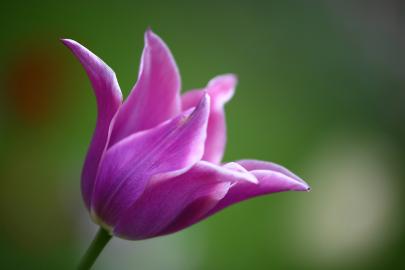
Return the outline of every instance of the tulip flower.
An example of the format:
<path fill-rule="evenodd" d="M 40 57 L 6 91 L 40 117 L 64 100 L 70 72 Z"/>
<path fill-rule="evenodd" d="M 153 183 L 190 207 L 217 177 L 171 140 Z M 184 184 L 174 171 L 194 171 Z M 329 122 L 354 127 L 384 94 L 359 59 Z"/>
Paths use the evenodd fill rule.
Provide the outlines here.
<path fill-rule="evenodd" d="M 132 240 L 140 240 L 173 233 L 186 228 L 233 204 L 257 196 L 285 191 L 306 191 L 310 188 L 303 180 L 280 165 L 264 161 L 244 160 L 226 163 L 222 163 L 226 140 L 226 131 L 224 105 L 232 98 L 238 79 L 232 74 L 218 76 L 211 80 L 205 88 L 189 91 L 180 96 L 180 75 L 174 59 L 165 43 L 150 30 L 145 32 L 145 45 L 141 59 L 138 79 L 127 99 L 124 102 L 114 71 L 99 58 L 77 42 L 67 39 L 61 40 L 80 61 L 90 79 L 97 103 L 98 111 L 96 126 L 84 164 L 81 185 L 84 202 L 92 218 L 101 228 L 81 267 L 85 269 L 90 266 L 111 236 Z"/>

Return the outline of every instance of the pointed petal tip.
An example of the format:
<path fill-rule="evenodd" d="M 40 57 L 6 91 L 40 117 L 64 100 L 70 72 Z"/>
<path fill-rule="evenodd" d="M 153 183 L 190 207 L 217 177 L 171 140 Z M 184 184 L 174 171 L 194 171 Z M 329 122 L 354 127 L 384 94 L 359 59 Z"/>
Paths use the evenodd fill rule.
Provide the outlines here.
<path fill-rule="evenodd" d="M 145 32 L 144 35 L 146 41 L 153 33 L 152 29 L 149 27 L 147 27 Z"/>
<path fill-rule="evenodd" d="M 238 76 L 236 74 L 232 73 L 224 73 L 226 74 L 219 75 L 209 82 L 211 83 L 215 82 L 219 80 L 228 81 L 229 83 L 236 84 L 238 81 Z"/>
<path fill-rule="evenodd" d="M 145 44 L 149 44 L 148 45 L 152 42 L 157 40 L 162 42 L 163 44 L 163 42 L 158 35 L 154 33 L 151 27 L 149 25 L 146 30 L 144 35 L 145 43 Z"/>
<path fill-rule="evenodd" d="M 298 177 L 299 182 L 300 180 L 300 184 L 302 187 L 302 191 L 310 192 L 312 189 L 308 183 L 304 180 L 303 179 Z"/>
<path fill-rule="evenodd" d="M 209 81 L 207 88 L 210 94 L 214 95 L 215 97 L 215 103 L 217 106 L 221 106 L 229 101 L 233 96 L 234 95 L 236 86 L 237 86 L 238 80 L 237 76 L 234 74 L 228 73 L 230 74 L 225 74 L 217 76 Z"/>
<path fill-rule="evenodd" d="M 235 74 L 231 73 L 227 73 L 225 74 L 219 75 L 209 81 L 208 86 L 209 87 L 215 86 L 218 83 L 227 85 L 228 88 L 235 88 L 237 83 L 238 83 L 238 76 Z"/>
<path fill-rule="evenodd" d="M 97 74 L 103 71 L 107 71 L 108 75 L 112 75 L 116 81 L 115 75 L 116 77 L 114 70 L 110 67 L 100 58 L 84 46 L 75 40 L 63 38 L 59 40 L 66 46 L 66 47 L 72 51 L 72 52 L 79 60 L 84 66 L 87 72 L 88 71 L 94 70 L 94 73 Z M 122 97 L 121 91 L 116 91 L 118 95 Z M 101 70 L 97 70 L 98 67 Z"/>
<path fill-rule="evenodd" d="M 204 90 L 203 95 L 200 100 L 198 104 L 197 105 L 195 110 L 199 109 L 197 108 L 205 107 L 209 107 L 210 101 L 210 97 L 207 91 L 205 91 Z"/>
<path fill-rule="evenodd" d="M 296 179 L 297 178 L 293 178 L 287 175 L 284 175 L 284 180 L 288 187 L 287 190 L 293 191 L 304 192 L 309 192 L 311 188 L 310 187 L 305 181 L 300 178 Z"/>
<path fill-rule="evenodd" d="M 311 191 L 311 187 L 304 181 L 302 180 L 296 183 L 299 185 L 294 189 L 297 191 L 302 191 L 309 192 Z"/>
<path fill-rule="evenodd" d="M 169 48 L 162 38 L 158 35 L 149 27 L 148 27 L 144 35 L 145 48 L 149 48 L 153 49 L 153 48 L 157 49 L 161 49 L 166 50 L 166 52 L 169 56 L 169 57 L 176 67 L 177 70 L 177 65 L 176 65 L 173 57 L 170 52 Z"/>
<path fill-rule="evenodd" d="M 89 50 L 86 48 L 78 42 L 72 39 L 66 38 L 61 38 L 60 41 L 67 47 L 72 50 L 76 49 L 80 49 Z"/>
<path fill-rule="evenodd" d="M 283 174 L 288 178 L 284 179 L 289 183 L 290 183 L 290 190 L 292 191 L 296 191 L 309 192 L 311 189 L 311 187 L 302 179 L 297 176 L 292 177 L 289 175 Z"/>
<path fill-rule="evenodd" d="M 60 41 L 66 46 L 70 48 L 71 46 L 77 44 L 77 42 L 71 39 L 65 38 L 60 38 Z"/>
<path fill-rule="evenodd" d="M 204 120 L 208 125 L 208 120 L 210 108 L 210 96 L 206 93 L 204 93 L 204 94 L 197 105 L 192 111 L 191 114 L 185 119 L 189 119 L 195 115 L 201 114 L 205 115 L 205 120 Z"/>

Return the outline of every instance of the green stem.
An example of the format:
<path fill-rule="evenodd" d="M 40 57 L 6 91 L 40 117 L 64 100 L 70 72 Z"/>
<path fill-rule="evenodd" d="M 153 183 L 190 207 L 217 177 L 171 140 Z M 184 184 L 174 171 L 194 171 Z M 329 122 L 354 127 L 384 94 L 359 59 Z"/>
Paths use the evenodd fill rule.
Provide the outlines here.
<path fill-rule="evenodd" d="M 78 267 L 78 270 L 87 270 L 91 268 L 97 258 L 100 254 L 103 249 L 112 237 L 106 230 L 100 227 L 100 228 L 91 244 L 85 254 L 82 258 Z"/>

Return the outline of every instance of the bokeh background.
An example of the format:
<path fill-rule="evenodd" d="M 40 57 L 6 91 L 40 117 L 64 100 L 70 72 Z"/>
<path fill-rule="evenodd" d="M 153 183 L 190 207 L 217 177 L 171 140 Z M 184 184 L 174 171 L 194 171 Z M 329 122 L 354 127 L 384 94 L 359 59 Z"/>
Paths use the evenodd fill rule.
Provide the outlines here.
<path fill-rule="evenodd" d="M 87 77 L 78 62 L 58 40 L 65 36 L 79 41 L 105 60 L 116 72 L 123 92 L 126 96 L 136 80 L 145 29 L 149 26 L 166 41 L 174 54 L 182 75 L 183 90 L 204 86 L 214 75 L 231 72 L 236 73 L 240 81 L 235 98 L 227 105 L 228 143 L 225 159 L 256 158 L 281 163 L 306 179 L 313 189 L 312 193 L 286 193 L 258 198 L 232 207 L 195 226 L 174 235 L 141 242 L 130 242 L 114 239 L 104 251 L 94 269 L 184 270 L 195 269 L 399 269 L 405 265 L 404 209 L 405 191 L 405 17 L 404 2 L 400 0 L 370 1 L 205 1 L 43 1 L 39 2 L 3 1 L 1 10 L 0 63 L 0 269 L 73 269 L 97 229 L 87 216 L 80 196 L 79 179 L 82 164 L 95 123 L 96 107 Z"/>

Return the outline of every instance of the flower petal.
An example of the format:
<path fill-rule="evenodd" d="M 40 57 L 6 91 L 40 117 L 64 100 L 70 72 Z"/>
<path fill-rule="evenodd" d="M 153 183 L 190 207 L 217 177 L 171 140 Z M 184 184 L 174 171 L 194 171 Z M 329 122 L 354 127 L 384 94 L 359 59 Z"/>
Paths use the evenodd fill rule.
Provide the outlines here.
<path fill-rule="evenodd" d="M 203 216 L 223 198 L 229 189 L 232 182 L 237 181 L 243 178 L 243 174 L 239 172 L 235 172 L 204 161 L 200 161 L 187 172 L 176 177 L 150 185 L 148 187 L 140 198 L 124 213 L 114 229 L 113 233 L 118 237 L 134 240 L 139 240 L 173 232 L 185 227 L 192 223 Z"/>
<path fill-rule="evenodd" d="M 231 184 L 226 195 L 215 203 L 213 200 L 209 208 L 205 208 L 205 214 L 197 211 L 202 208 L 200 206 L 204 201 L 197 201 L 189 205 L 176 220 L 168 227 L 162 231 L 159 235 L 172 233 L 185 228 L 202 220 L 230 205 L 253 197 L 272 193 L 291 190 L 302 191 L 309 190 L 309 186 L 301 179 L 294 175 L 294 178 L 287 176 L 293 174 L 281 166 L 274 163 L 250 160 L 246 160 L 239 162 L 232 162 L 219 167 L 220 169 L 216 168 L 215 177 Z M 212 172 L 203 176 L 206 180 L 212 177 Z M 249 169 L 253 167 L 255 168 L 249 171 L 239 163 L 245 163 Z M 186 178 L 188 172 L 180 176 Z"/>
<path fill-rule="evenodd" d="M 243 161 L 236 162 L 241 165 L 256 177 L 259 183 L 255 184 L 246 182 L 238 182 L 232 187 L 224 198 L 212 209 L 208 215 L 210 215 L 228 206 L 244 200 L 259 196 L 278 192 L 289 191 L 309 191 L 310 188 L 306 182 L 285 168 L 280 165 L 268 162 L 252 160 L 243 160 Z"/>
<path fill-rule="evenodd" d="M 208 126 L 207 133 L 207 139 L 205 145 L 205 151 L 203 159 L 217 164 L 221 162 L 224 153 L 226 141 L 226 127 L 224 109 L 224 104 L 232 98 L 237 82 L 236 75 L 228 74 L 215 77 L 215 78 L 210 81 L 205 89 L 210 96 L 212 102 Z M 182 97 L 182 110 L 185 110 L 196 105 L 203 94 L 204 90 L 193 90 L 185 93 Z"/>
<path fill-rule="evenodd" d="M 179 114 L 180 112 L 180 76 L 174 59 L 165 43 L 155 34 L 149 29 L 145 34 L 145 46 L 143 51 L 138 79 L 129 96 L 118 113 L 111 136 L 110 145 L 111 146 L 122 139 L 138 131 L 149 129 Z"/>
<path fill-rule="evenodd" d="M 92 203 L 93 218 L 107 227 L 113 226 L 122 213 L 135 202 L 144 191 L 147 184 L 183 173 L 200 160 L 203 154 L 209 111 L 209 96 L 205 95 L 193 112 L 189 111 L 152 129 L 136 133 L 130 136 L 108 149 L 103 158 L 97 178 Z"/>
<path fill-rule="evenodd" d="M 180 176 L 186 179 L 191 179 L 188 181 L 198 181 L 198 177 L 201 177 L 205 181 L 218 181 L 226 183 L 229 183 L 229 187 L 227 186 L 226 190 L 228 193 L 230 188 L 238 183 L 246 182 L 254 183 L 258 182 L 255 176 L 236 163 L 230 163 L 223 166 L 213 164 L 202 160 L 198 165 L 206 165 L 199 168 L 200 170 L 204 169 L 205 173 L 199 175 L 198 171 L 192 171 L 194 168 L 188 172 Z M 203 198 L 196 200 L 189 204 L 175 220 L 167 227 L 158 234 L 163 235 L 173 233 L 186 228 L 206 218 L 213 208 L 223 199 L 226 194 L 224 194 L 215 198 Z"/>
<path fill-rule="evenodd" d="M 240 160 L 236 162 L 239 164 L 247 170 L 249 171 L 258 170 L 266 170 L 275 171 L 286 175 L 307 186 L 307 183 L 299 177 L 284 167 L 278 164 L 272 162 L 256 160 Z"/>
<path fill-rule="evenodd" d="M 89 149 L 88 150 L 82 173 L 82 194 L 87 208 L 90 209 L 90 201 L 92 194 L 95 179 L 99 163 L 103 152 L 107 143 L 110 124 L 113 117 L 119 108 L 122 102 L 122 94 L 113 70 L 99 58 L 83 46 L 75 41 L 68 39 L 63 39 L 62 42 L 69 48 L 82 64 L 91 82 L 97 102 L 98 112 L 96 126 Z"/>

